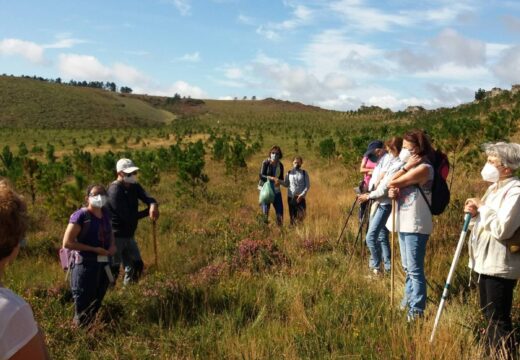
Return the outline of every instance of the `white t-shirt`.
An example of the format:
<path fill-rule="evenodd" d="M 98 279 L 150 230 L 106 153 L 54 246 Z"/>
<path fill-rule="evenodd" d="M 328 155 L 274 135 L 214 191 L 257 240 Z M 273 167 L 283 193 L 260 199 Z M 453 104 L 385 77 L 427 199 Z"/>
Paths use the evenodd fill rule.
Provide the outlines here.
<path fill-rule="evenodd" d="M 10 358 L 31 340 L 38 333 L 38 328 L 34 318 L 33 313 L 28 303 L 10 290 L 0 286 L 0 360 L 5 360 Z"/>

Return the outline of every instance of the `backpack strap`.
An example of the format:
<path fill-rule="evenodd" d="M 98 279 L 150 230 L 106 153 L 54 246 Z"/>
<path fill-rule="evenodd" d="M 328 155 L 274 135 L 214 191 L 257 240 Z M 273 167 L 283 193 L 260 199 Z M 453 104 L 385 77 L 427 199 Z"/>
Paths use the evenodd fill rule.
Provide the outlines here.
<path fill-rule="evenodd" d="M 422 189 L 419 185 L 416 184 L 415 186 L 418 188 L 421 194 L 429 209 L 431 214 L 433 215 L 433 214 L 432 210 L 431 205 L 428 201 Z"/>

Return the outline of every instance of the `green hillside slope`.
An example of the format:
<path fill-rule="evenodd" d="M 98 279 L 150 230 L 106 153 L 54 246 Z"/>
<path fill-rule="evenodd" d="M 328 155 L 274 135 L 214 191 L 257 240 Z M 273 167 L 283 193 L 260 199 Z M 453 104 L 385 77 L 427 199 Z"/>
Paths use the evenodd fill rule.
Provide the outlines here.
<path fill-rule="evenodd" d="M 149 104 L 137 99 L 102 90 L 69 86 L 22 78 L 0 76 L 0 127 L 10 127 L 19 128 L 23 127 L 40 128 L 72 128 L 76 127 L 87 128 L 147 127 L 160 125 L 173 120 L 173 114 L 154 108 Z"/>

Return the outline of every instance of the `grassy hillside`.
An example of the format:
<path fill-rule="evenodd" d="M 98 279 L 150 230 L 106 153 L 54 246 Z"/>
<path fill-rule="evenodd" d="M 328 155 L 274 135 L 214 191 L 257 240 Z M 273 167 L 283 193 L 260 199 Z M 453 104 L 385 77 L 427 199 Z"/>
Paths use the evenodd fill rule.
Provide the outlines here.
<path fill-rule="evenodd" d="M 94 128 L 145 127 L 162 125 L 172 120 L 173 115 L 164 111 L 159 110 L 142 101 L 106 91 L 94 89 L 75 87 L 38 81 L 30 79 L 0 76 L 0 127 L 19 128 L 38 128 L 51 129 L 74 128 Z"/>

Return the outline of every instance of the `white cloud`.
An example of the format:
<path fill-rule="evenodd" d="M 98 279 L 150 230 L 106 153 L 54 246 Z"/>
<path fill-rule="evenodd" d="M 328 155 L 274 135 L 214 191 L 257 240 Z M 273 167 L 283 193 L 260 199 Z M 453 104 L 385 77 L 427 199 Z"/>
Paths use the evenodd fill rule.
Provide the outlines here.
<path fill-rule="evenodd" d="M 175 6 L 182 16 L 186 16 L 190 14 L 191 6 L 191 0 L 167 0 L 167 1 Z"/>
<path fill-rule="evenodd" d="M 256 33 L 265 37 L 270 40 L 279 40 L 281 32 L 293 30 L 299 27 L 309 24 L 313 17 L 313 11 L 307 7 L 302 5 L 298 5 L 287 4 L 285 5 L 293 8 L 292 13 L 290 18 L 281 22 L 275 23 L 270 23 L 257 27 Z"/>
<path fill-rule="evenodd" d="M 251 26 L 255 25 L 255 21 L 253 18 L 243 14 L 239 14 L 237 18 L 237 21 L 242 24 Z"/>
<path fill-rule="evenodd" d="M 334 14 L 335 13 L 341 16 L 347 24 L 361 30 L 368 31 L 388 31 L 395 26 L 411 26 L 414 22 L 413 18 L 403 13 L 392 14 L 388 12 L 384 12 L 374 8 L 366 6 L 363 1 L 354 0 L 341 0 L 330 3 L 330 8 Z"/>
<path fill-rule="evenodd" d="M 520 19 L 516 17 L 509 15 L 507 15 L 503 17 L 503 19 L 507 29 L 511 31 L 516 33 L 520 32 Z"/>
<path fill-rule="evenodd" d="M 200 53 L 199 52 L 195 52 L 193 53 L 187 53 L 180 57 L 176 59 L 178 61 L 195 63 L 201 61 Z"/>
<path fill-rule="evenodd" d="M 499 60 L 492 68 L 493 72 L 497 78 L 507 85 L 516 84 L 520 83 L 520 46 L 515 46 L 503 51 Z"/>
<path fill-rule="evenodd" d="M 0 41 L 0 55 L 13 56 L 20 56 L 29 61 L 36 64 L 41 64 L 45 62 L 44 53 L 44 48 L 41 46 L 33 42 L 16 39 L 5 39 Z"/>
<path fill-rule="evenodd" d="M 243 78 L 244 75 L 242 70 L 240 68 L 234 67 L 230 67 L 225 70 L 225 76 L 229 79 L 234 79 L 234 80 Z"/>
<path fill-rule="evenodd" d="M 66 37 L 58 37 L 58 38 L 55 42 L 50 44 L 42 45 L 43 48 L 50 49 L 59 49 L 70 48 L 78 44 L 79 44 L 87 42 L 84 40 Z"/>
<path fill-rule="evenodd" d="M 182 96 L 196 98 L 204 98 L 208 95 L 200 88 L 196 86 L 190 84 L 184 81 L 177 81 L 171 85 L 167 88 L 163 90 L 158 89 L 154 91 L 154 94 L 159 95 L 167 96 L 171 96 L 177 93 Z"/>
<path fill-rule="evenodd" d="M 148 83 L 150 80 L 149 78 L 133 67 L 122 63 L 116 63 L 112 66 L 111 71 L 116 78 L 130 84 Z"/>
<path fill-rule="evenodd" d="M 463 37 L 454 30 L 450 29 L 446 29 L 441 32 L 437 38 L 433 39 L 430 43 L 436 50 L 437 55 L 445 62 L 452 62 L 459 65 L 470 67 L 478 66 L 484 64 L 486 60 L 486 46 L 484 42 Z"/>

